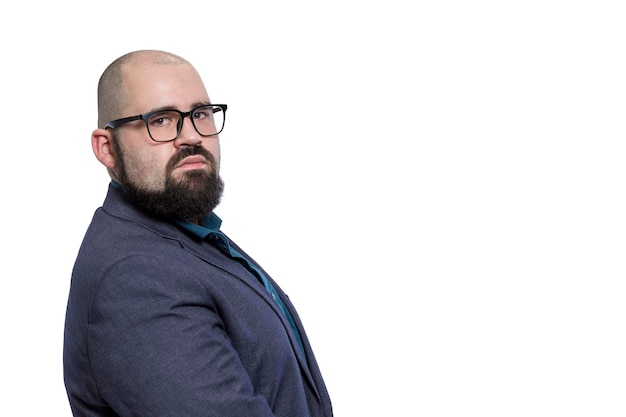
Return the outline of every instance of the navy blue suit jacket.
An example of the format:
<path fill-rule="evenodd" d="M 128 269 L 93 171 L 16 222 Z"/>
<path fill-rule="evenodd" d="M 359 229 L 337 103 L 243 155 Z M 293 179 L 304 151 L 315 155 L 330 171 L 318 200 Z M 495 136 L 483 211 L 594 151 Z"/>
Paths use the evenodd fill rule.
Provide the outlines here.
<path fill-rule="evenodd" d="M 302 323 L 288 297 L 275 282 L 271 281 L 293 316 L 305 348 L 303 356 L 287 320 L 261 283 L 240 264 L 225 256 L 211 244 L 195 239 L 171 223 L 149 216 L 127 201 L 119 190 L 110 187 L 105 203 L 96 212 L 82 244 L 74 267 L 66 315 L 64 349 L 64 380 L 74 416 L 167 417 L 237 416 L 332 417 L 331 402 Z"/>

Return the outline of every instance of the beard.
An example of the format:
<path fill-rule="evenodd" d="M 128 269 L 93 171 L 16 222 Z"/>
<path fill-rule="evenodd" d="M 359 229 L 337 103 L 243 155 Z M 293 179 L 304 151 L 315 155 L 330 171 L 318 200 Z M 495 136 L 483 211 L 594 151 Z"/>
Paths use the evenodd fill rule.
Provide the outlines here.
<path fill-rule="evenodd" d="M 118 174 L 125 191 L 126 196 L 146 211 L 156 216 L 172 218 L 194 222 L 200 217 L 207 215 L 219 204 L 223 192 L 224 184 L 218 173 L 215 157 L 203 147 L 199 146 L 181 148 L 168 162 L 165 169 L 165 184 L 162 190 L 149 190 L 133 181 L 128 175 L 123 152 L 118 143 L 114 140 L 115 151 L 118 156 Z M 211 168 L 210 173 L 203 170 L 194 170 L 183 172 L 182 177 L 177 179 L 173 175 L 173 171 L 177 164 L 185 158 L 192 155 L 200 155 L 204 157 Z"/>

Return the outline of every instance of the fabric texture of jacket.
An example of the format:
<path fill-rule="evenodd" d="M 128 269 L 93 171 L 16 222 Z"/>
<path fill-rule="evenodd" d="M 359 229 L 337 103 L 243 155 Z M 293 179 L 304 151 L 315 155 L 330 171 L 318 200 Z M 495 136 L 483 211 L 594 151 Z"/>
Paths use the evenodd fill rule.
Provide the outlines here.
<path fill-rule="evenodd" d="M 73 414 L 79 416 L 201 417 L 205 416 L 234 417 L 332 417 L 331 402 L 308 339 L 298 315 L 288 297 L 265 272 L 292 315 L 301 336 L 305 351 L 303 356 L 288 322 L 279 307 L 262 285 L 244 266 L 221 253 L 215 246 L 188 234 L 174 224 L 148 215 L 126 200 L 122 192 L 110 186 L 103 207 L 96 210 L 78 254 L 73 272 L 66 316 L 63 360 L 65 384 Z M 228 242 L 250 259 L 238 246 Z"/>

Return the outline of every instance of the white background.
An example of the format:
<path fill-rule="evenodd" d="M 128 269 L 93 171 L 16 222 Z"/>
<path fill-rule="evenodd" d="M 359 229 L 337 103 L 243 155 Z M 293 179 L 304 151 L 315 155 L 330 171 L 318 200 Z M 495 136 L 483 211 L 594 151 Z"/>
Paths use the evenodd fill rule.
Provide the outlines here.
<path fill-rule="evenodd" d="M 626 414 L 625 260 L 626 236 L 625 206 L 626 16 L 619 1 L 256 1 L 135 1 L 77 2 L 64 1 L 14 2 L 0 16 L 2 163 L 0 324 L 2 333 L 0 416 L 71 416 L 62 381 L 62 338 L 65 307 L 72 265 L 85 229 L 104 197 L 109 177 L 90 151 L 89 138 L 96 125 L 96 85 L 101 72 L 116 57 L 135 49 L 165 49 L 189 59 L 202 75 L 213 101 L 229 104 L 227 127 L 221 136 L 226 193 L 217 212 L 224 220 L 223 229 L 269 270 L 298 306 L 316 350 L 338 416 L 622 416 Z"/>

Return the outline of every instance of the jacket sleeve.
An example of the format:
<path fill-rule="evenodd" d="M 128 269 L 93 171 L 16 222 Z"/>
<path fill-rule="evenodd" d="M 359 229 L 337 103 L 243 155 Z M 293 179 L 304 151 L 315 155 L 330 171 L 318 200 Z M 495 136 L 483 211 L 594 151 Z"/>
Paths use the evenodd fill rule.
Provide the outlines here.
<path fill-rule="evenodd" d="M 145 255 L 132 255 L 119 261 L 104 272 L 91 306 L 87 339 L 90 365 L 100 393 L 120 416 L 164 417 L 171 416 L 183 417 L 222 416 L 268 417 L 273 415 L 265 397 L 255 394 L 250 378 L 230 340 L 213 297 L 183 266 Z"/>

